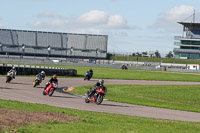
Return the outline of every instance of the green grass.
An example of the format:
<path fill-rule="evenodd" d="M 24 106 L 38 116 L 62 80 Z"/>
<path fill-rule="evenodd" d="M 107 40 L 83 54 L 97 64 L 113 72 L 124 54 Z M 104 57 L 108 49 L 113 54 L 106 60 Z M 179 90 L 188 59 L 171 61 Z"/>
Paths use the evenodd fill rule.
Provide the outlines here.
<path fill-rule="evenodd" d="M 130 69 L 128 70 L 122 70 L 114 68 L 108 68 L 94 67 L 92 68 L 94 72 L 93 78 L 104 79 L 120 79 L 139 80 L 147 80 L 166 81 L 190 81 L 199 82 L 200 80 L 200 73 L 193 73 L 175 72 L 161 71 L 143 70 Z M 85 75 L 86 71 L 88 71 L 91 67 L 70 66 L 59 66 L 69 69 L 76 69 L 78 74 L 79 75 L 75 78 L 83 78 Z M 58 76 L 60 77 L 69 78 L 73 78 L 73 76 Z M 4 74 L 3 76 L 5 76 Z"/>
<path fill-rule="evenodd" d="M 161 63 L 159 62 L 166 63 L 170 63 L 185 64 L 200 64 L 200 60 L 196 59 L 183 59 L 167 58 L 155 58 L 147 57 L 149 58 L 145 57 L 138 57 L 138 61 L 141 62 L 154 62 Z M 128 61 L 137 61 L 137 57 L 133 56 L 112 56 L 108 59 L 113 60 Z"/>
<path fill-rule="evenodd" d="M 76 69 L 78 74 L 77 78 L 83 78 L 85 75 L 86 71 L 87 71 L 91 68 L 93 69 L 94 73 L 93 78 L 104 79 L 121 79 L 138 80 L 148 80 L 167 81 L 190 81 L 199 82 L 200 80 L 200 73 L 190 73 L 178 72 L 174 72 L 150 70 L 139 70 L 135 69 L 123 70 L 116 68 L 95 67 L 74 66 L 55 65 L 46 65 L 44 66 L 57 67 L 62 67 L 68 69 Z M 59 77 L 71 78 L 74 76 L 61 76 Z"/>
<path fill-rule="evenodd" d="M 200 80 L 200 73 L 198 76 L 197 73 L 191 73 L 175 72 L 161 71 L 143 70 L 138 70 L 132 69 L 126 70 L 122 70 L 114 68 L 106 68 L 94 67 L 92 68 L 94 72 L 93 78 L 104 79 L 120 79 L 139 80 L 148 80 L 167 81 L 190 81 L 199 82 Z M 83 78 L 85 75 L 86 71 L 90 69 L 90 67 L 65 66 L 65 67 L 70 69 L 72 68 L 76 69 L 79 76 Z"/>
<path fill-rule="evenodd" d="M 92 132 L 99 133 L 155 133 L 169 133 L 173 132 L 180 133 L 196 133 L 200 131 L 200 122 L 187 122 L 167 120 L 153 119 L 149 118 L 145 118 L 130 116 L 121 115 L 96 112 L 92 112 L 76 110 L 56 107 L 46 105 L 26 103 L 18 102 L 14 101 L 0 100 L 0 108 L 4 108 L 20 110 L 35 111 L 49 111 L 54 112 L 65 113 L 72 116 L 76 116 L 80 118 L 80 121 L 76 122 L 59 123 L 51 121 L 45 124 L 35 124 L 24 126 L 17 128 L 10 128 L 0 132 L 5 132 L 14 131 L 22 133 L 56 133 L 54 132 L 65 133 L 67 132 L 72 133 L 94 133 Z"/>
<path fill-rule="evenodd" d="M 200 95 L 199 97 L 200 91 L 200 86 L 198 85 L 183 85 L 185 86 L 177 85 L 106 85 L 108 92 L 105 98 L 111 101 L 134 104 L 150 106 L 166 108 L 173 109 L 189 111 L 200 112 Z M 76 94 L 83 95 L 90 89 L 88 88 L 92 88 L 94 86 L 78 86 L 71 92 Z"/>
<path fill-rule="evenodd" d="M 200 81 L 200 73 L 198 76 L 197 73 L 192 73 L 174 72 L 161 71 L 143 70 L 137 70 L 133 69 L 127 70 L 122 70 L 114 68 L 106 68 L 94 67 L 92 68 L 94 72 L 93 78 L 104 79 L 124 79 L 143 80 L 149 80 L 168 81 L 193 81 L 197 82 Z M 71 69 L 73 68 L 77 70 L 78 75 L 83 76 L 81 77 L 85 76 L 85 72 L 91 68 L 89 67 L 81 67 L 67 66 L 65 67 Z"/>

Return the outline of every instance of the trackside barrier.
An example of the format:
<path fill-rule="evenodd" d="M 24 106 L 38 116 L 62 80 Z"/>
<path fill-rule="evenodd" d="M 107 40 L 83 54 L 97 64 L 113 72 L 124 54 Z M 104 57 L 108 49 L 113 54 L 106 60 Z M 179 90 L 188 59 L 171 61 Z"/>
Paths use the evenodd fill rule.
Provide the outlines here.
<path fill-rule="evenodd" d="M 52 74 L 57 74 L 59 76 L 77 76 L 77 70 L 73 69 L 56 68 L 49 67 L 39 66 L 29 66 L 17 65 L 5 64 L 1 64 L 0 67 L 0 74 L 3 75 L 7 74 L 7 73 L 13 66 L 15 67 L 17 71 L 17 75 L 35 75 L 41 72 L 41 71 L 45 71 L 46 75 L 49 76 L 54 75 Z"/>

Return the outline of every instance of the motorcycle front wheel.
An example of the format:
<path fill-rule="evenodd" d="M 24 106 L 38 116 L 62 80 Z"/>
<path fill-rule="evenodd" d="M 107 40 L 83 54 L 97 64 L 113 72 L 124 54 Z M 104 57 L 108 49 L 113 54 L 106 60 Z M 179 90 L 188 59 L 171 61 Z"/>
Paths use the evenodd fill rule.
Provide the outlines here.
<path fill-rule="evenodd" d="M 36 87 L 37 85 L 37 80 L 34 80 L 33 83 L 33 87 Z"/>
<path fill-rule="evenodd" d="M 89 103 L 90 101 L 88 95 L 89 92 L 88 91 L 86 95 L 85 93 L 85 103 Z"/>
<path fill-rule="evenodd" d="M 85 98 L 85 103 L 89 103 L 91 101 L 87 98 Z"/>
<path fill-rule="evenodd" d="M 103 99 L 103 95 L 102 94 L 98 94 L 97 96 L 96 103 L 98 105 L 102 103 Z"/>
<path fill-rule="evenodd" d="M 53 89 L 49 91 L 49 96 L 52 96 L 55 90 L 56 89 Z"/>
<path fill-rule="evenodd" d="M 45 89 L 43 92 L 43 95 L 46 95 Z"/>
<path fill-rule="evenodd" d="M 6 79 L 6 83 L 8 83 L 13 79 L 9 76 L 7 76 Z"/>

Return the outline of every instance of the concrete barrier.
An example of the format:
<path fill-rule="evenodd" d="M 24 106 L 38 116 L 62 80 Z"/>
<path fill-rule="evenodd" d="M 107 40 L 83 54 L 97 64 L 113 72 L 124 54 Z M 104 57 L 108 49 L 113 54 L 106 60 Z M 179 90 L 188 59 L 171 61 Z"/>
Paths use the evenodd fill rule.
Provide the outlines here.
<path fill-rule="evenodd" d="M 41 71 L 45 71 L 46 75 L 49 76 L 54 75 L 52 74 L 57 74 L 59 76 L 77 76 L 77 70 L 73 69 L 56 68 L 47 67 L 41 66 L 33 66 L 19 65 L 3 64 L 1 64 L 0 67 L 0 74 L 3 75 L 7 74 L 7 73 L 13 66 L 15 67 L 17 71 L 17 75 L 35 75 L 41 72 Z"/>

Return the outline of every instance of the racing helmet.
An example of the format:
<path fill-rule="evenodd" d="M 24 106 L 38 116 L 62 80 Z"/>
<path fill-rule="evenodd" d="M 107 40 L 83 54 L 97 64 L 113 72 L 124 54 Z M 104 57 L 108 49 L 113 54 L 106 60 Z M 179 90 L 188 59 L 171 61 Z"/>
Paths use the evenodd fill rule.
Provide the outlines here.
<path fill-rule="evenodd" d="M 13 66 L 12 69 L 15 70 L 17 69 Z"/>
<path fill-rule="evenodd" d="M 53 76 L 53 79 L 57 79 L 57 75 L 55 73 Z"/>
<path fill-rule="evenodd" d="M 40 73 L 45 75 L 45 72 L 44 71 L 40 71 L 42 72 Z"/>
<path fill-rule="evenodd" d="M 103 85 L 104 84 L 104 80 L 102 79 L 99 80 L 100 85 Z"/>

